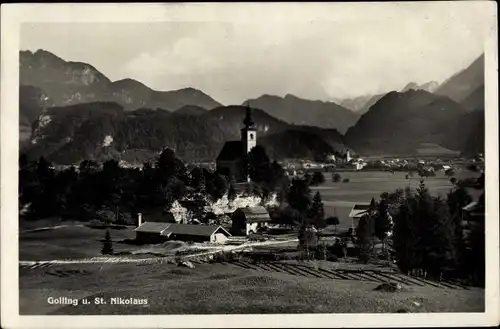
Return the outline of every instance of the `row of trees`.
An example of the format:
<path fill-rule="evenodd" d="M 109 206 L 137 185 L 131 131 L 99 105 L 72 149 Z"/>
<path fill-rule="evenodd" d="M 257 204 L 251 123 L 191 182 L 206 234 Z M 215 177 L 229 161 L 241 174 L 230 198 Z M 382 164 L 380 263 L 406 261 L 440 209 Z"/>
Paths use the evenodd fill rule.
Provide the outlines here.
<path fill-rule="evenodd" d="M 479 285 L 484 284 L 484 271 L 485 267 L 484 250 L 484 221 L 476 223 L 468 238 L 464 234 L 463 222 L 464 218 L 462 208 L 473 200 L 462 185 L 457 184 L 445 198 L 432 196 L 422 180 L 415 192 L 408 188 L 390 193 L 383 193 L 379 202 L 372 201 L 366 216 L 361 218 L 356 231 L 356 243 L 358 247 L 359 257 L 363 262 L 368 262 L 373 255 L 373 247 L 377 238 L 382 244 L 383 251 L 387 251 L 387 242 L 392 242 L 393 255 L 397 265 L 403 272 L 434 278 L 441 278 L 444 274 L 456 278 L 466 278 Z M 484 202 L 484 195 L 478 201 Z"/>
<path fill-rule="evenodd" d="M 125 222 L 129 220 L 125 214 L 141 212 L 146 209 L 161 207 L 169 208 L 175 200 L 188 199 L 195 201 L 191 203 L 201 209 L 207 200 L 217 201 L 227 192 L 230 199 L 235 199 L 236 193 L 231 178 L 216 171 L 212 172 L 204 168 L 195 167 L 190 170 L 177 158 L 172 150 L 167 148 L 159 156 L 155 163 L 146 162 L 142 168 L 122 168 L 116 160 L 108 160 L 101 165 L 93 160 L 82 161 L 78 168 L 72 167 L 59 171 L 55 170 L 51 164 L 43 158 L 31 163 L 22 155 L 19 162 L 19 204 L 27 218 L 67 217 L 83 220 L 89 220 L 97 214 L 106 214 L 105 218 L 117 213 L 121 215 L 109 221 Z M 253 181 L 253 191 L 266 199 L 274 190 L 280 191 L 281 198 L 285 197 L 288 186 L 284 170 L 275 162 L 271 163 L 264 150 L 256 146 L 248 158 L 250 175 Z"/>

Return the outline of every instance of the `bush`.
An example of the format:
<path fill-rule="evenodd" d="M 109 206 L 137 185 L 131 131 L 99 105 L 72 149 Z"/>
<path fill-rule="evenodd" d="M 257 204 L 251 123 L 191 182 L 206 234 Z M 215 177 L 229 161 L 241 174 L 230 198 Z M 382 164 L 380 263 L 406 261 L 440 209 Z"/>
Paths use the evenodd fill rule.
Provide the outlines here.
<path fill-rule="evenodd" d="M 345 178 L 344 180 L 343 178 L 343 183 L 347 183 L 351 180 L 349 178 Z"/>
<path fill-rule="evenodd" d="M 115 213 L 110 210 L 106 209 L 101 209 L 103 210 L 99 210 L 96 215 L 99 220 L 104 223 L 107 224 L 115 223 L 116 221 L 116 217 Z"/>
<path fill-rule="evenodd" d="M 325 260 L 332 262 L 337 262 L 338 260 L 338 256 L 330 254 L 328 256 L 327 254 L 327 259 Z"/>
<path fill-rule="evenodd" d="M 326 246 L 324 245 L 319 245 L 315 248 L 314 249 L 314 259 L 321 260 L 326 260 L 328 257 L 328 251 Z"/>
<path fill-rule="evenodd" d="M 211 260 L 210 259 L 210 263 L 217 263 L 230 262 L 237 261 L 239 260 L 239 256 L 236 253 L 232 252 L 221 252 L 214 254 Z"/>
<path fill-rule="evenodd" d="M 311 180 L 311 185 L 317 185 L 321 184 L 325 182 L 325 178 L 323 174 L 321 172 L 317 171 L 318 172 L 314 172 L 314 173 Z"/>
<path fill-rule="evenodd" d="M 474 164 L 471 164 L 467 166 L 467 169 L 470 171 L 475 172 L 479 172 L 479 170 L 480 170 L 478 166 Z"/>
<path fill-rule="evenodd" d="M 334 173 L 332 176 L 332 181 L 335 182 L 340 182 L 341 180 L 341 175 L 337 173 Z"/>
<path fill-rule="evenodd" d="M 126 213 L 120 212 L 118 218 L 117 223 L 123 224 L 126 225 L 136 225 L 137 223 L 137 218 L 135 217 L 130 213 Z"/>
<path fill-rule="evenodd" d="M 329 225 L 338 225 L 340 224 L 339 219 L 339 218 L 335 216 L 331 216 L 327 218 L 326 219 L 326 224 Z"/>

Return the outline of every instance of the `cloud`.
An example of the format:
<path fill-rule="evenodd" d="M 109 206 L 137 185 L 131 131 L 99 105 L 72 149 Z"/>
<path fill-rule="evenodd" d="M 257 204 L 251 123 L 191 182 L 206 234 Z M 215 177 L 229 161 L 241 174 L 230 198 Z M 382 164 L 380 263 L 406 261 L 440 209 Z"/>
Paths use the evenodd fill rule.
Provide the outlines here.
<path fill-rule="evenodd" d="M 349 97 L 398 89 L 412 81 L 420 84 L 433 80 L 441 82 L 473 61 L 482 52 L 486 28 L 484 11 L 474 10 L 471 5 L 461 5 L 451 2 L 443 3 L 349 5 L 333 4 L 330 11 L 320 12 L 312 10 L 312 5 L 295 6 L 290 4 L 287 11 L 270 10 L 278 5 L 248 6 L 246 10 L 223 14 L 230 6 L 220 12 L 204 10 L 204 21 L 95 24 L 67 23 L 68 28 L 55 24 L 50 27 L 38 25 L 22 32 L 21 42 L 25 48 L 45 48 L 68 60 L 89 62 L 112 79 L 134 78 L 155 89 L 168 90 L 190 87 L 199 88 L 225 104 L 236 103 L 265 94 L 283 95 L 290 93 L 306 98 L 325 99 L 336 97 Z M 170 13 L 172 17 L 181 15 L 171 8 Z"/>

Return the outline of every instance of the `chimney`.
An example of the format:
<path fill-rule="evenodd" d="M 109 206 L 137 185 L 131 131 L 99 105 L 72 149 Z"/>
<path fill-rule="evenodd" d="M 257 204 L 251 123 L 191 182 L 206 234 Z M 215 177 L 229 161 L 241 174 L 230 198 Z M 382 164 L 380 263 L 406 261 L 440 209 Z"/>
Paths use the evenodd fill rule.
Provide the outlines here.
<path fill-rule="evenodd" d="M 138 225 L 137 225 L 138 227 L 142 225 L 142 213 L 138 213 L 137 218 L 138 216 Z"/>

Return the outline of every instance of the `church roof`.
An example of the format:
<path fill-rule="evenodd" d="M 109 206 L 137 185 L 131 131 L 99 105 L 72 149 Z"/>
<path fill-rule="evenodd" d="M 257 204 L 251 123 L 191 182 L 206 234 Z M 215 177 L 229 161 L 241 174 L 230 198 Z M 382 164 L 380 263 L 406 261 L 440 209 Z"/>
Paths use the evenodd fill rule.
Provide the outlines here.
<path fill-rule="evenodd" d="M 240 159 L 242 156 L 243 150 L 243 146 L 241 141 L 229 141 L 224 144 L 224 145 L 219 154 L 217 158 L 217 160 L 228 161 Z"/>

